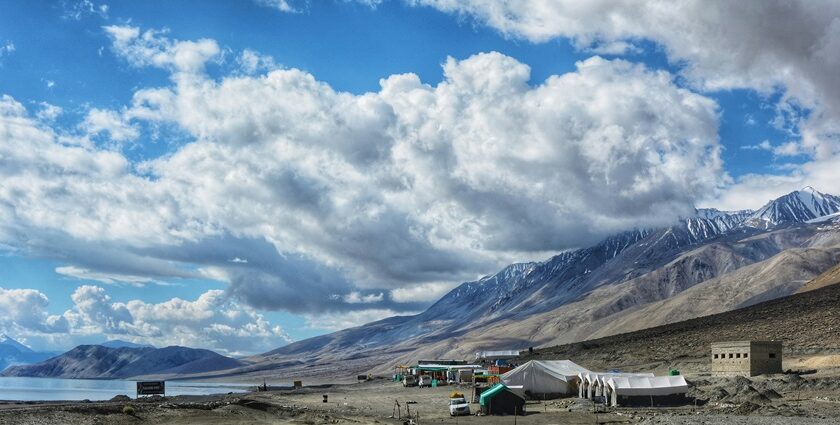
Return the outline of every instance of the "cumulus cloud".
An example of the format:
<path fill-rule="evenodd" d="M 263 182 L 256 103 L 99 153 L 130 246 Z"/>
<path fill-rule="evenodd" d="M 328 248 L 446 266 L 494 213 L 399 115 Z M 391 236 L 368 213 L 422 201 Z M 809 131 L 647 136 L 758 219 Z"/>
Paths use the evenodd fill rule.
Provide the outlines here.
<path fill-rule="evenodd" d="M 220 54 L 220 48 L 214 40 L 204 39 L 196 41 L 172 41 L 162 36 L 167 31 L 159 31 L 149 30 L 142 32 L 136 27 L 111 25 L 102 27 L 113 41 L 113 49 L 133 65 L 138 66 L 152 65 L 169 69 L 179 72 L 197 72 L 202 70 L 207 61 Z"/>
<path fill-rule="evenodd" d="M 63 113 L 63 108 L 46 102 L 39 102 L 40 109 L 36 112 L 36 116 L 40 121 L 50 122 L 54 121 L 57 117 Z"/>
<path fill-rule="evenodd" d="M 139 130 L 128 122 L 118 112 L 93 108 L 87 114 L 80 126 L 89 136 L 95 136 L 106 131 L 113 142 L 124 142 L 136 139 L 139 135 Z"/>
<path fill-rule="evenodd" d="M 420 304 L 407 298 L 415 285 L 443 292 L 440 282 L 456 282 L 487 273 L 507 263 L 591 243 L 608 234 L 631 227 L 661 225 L 693 211 L 694 200 L 726 180 L 719 154 L 716 102 L 675 84 L 673 75 L 624 61 L 594 57 L 577 63 L 576 70 L 529 86 L 530 67 L 494 51 L 460 59 L 449 58 L 443 66 L 444 81 L 432 87 L 410 73 L 383 78 L 380 91 L 358 95 L 340 92 L 299 69 L 275 69 L 263 75 L 233 75 L 213 80 L 202 71 L 220 52 L 215 40 L 173 41 L 160 31 L 114 26 L 106 28 L 116 53 L 134 66 L 155 66 L 172 72 L 171 85 L 137 89 L 131 104 L 110 115 L 117 123 L 142 122 L 176 127 L 194 140 L 166 156 L 134 165 L 118 151 L 64 144 L 54 131 L 37 124 L 21 104 L 6 96 L 0 106 L 0 242 L 63 258 L 69 275 L 104 276 L 213 276 L 230 284 L 228 295 L 253 307 L 303 312 L 415 311 Z"/>
<path fill-rule="evenodd" d="M 619 46 L 639 40 L 650 40 L 663 47 L 670 61 L 680 67 L 682 76 L 694 87 L 709 91 L 743 88 L 756 90 L 763 95 L 779 92 L 777 126 L 791 131 L 791 139 L 773 150 L 777 156 L 806 155 L 812 159 L 808 166 L 795 168 L 785 176 L 744 177 L 744 182 L 729 189 L 735 199 L 750 180 L 765 178 L 771 181 L 795 180 L 800 184 L 808 180 L 826 181 L 832 176 L 816 174 L 840 164 L 840 87 L 836 78 L 840 56 L 840 3 L 832 1 L 765 1 L 758 7 L 750 2 L 688 0 L 672 2 L 655 2 L 573 1 L 512 0 L 500 2 L 477 0 L 406 0 L 409 4 L 432 7 L 445 12 L 470 17 L 511 37 L 541 42 L 557 38 L 568 38 L 580 49 L 597 49 L 601 46 Z M 835 179 L 824 190 L 840 191 L 840 184 Z"/>
<path fill-rule="evenodd" d="M 60 315 L 47 316 L 46 309 L 49 301 L 43 293 L 30 289 L 0 289 L 0 307 L 4 313 L 0 320 L 0 329 L 23 339 L 35 342 L 47 340 L 67 345 L 85 342 L 100 342 L 106 339 L 120 338 L 160 346 L 178 345 L 204 348 L 235 355 L 251 354 L 268 350 L 291 341 L 282 328 L 272 324 L 260 314 L 231 300 L 220 290 L 209 290 L 192 301 L 175 298 L 159 303 L 149 303 L 139 300 L 124 302 L 114 301 L 101 286 L 84 285 L 77 288 L 71 296 L 73 307 Z M 54 350 L 55 345 L 40 344 Z"/>
<path fill-rule="evenodd" d="M 272 57 L 267 55 L 263 55 L 258 52 L 249 49 L 245 49 L 236 59 L 241 71 L 246 74 L 255 74 L 261 72 L 269 71 L 278 68 L 278 66 Z"/>
<path fill-rule="evenodd" d="M 0 286 L 0 309 L 3 313 L 0 317 L 0 327 L 6 333 L 15 334 L 27 331 L 44 332 L 42 333 L 64 332 L 68 331 L 67 322 L 63 317 L 48 315 L 47 310 L 49 301 L 46 295 L 39 291 L 31 289 L 5 289 Z"/>

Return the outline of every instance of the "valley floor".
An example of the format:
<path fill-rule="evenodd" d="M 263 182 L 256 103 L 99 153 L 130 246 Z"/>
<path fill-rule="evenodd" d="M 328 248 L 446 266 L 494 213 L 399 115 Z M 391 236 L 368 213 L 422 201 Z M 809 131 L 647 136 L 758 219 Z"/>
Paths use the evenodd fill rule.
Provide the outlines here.
<path fill-rule="evenodd" d="M 510 416 L 469 416 L 453 418 L 448 415 L 447 396 L 455 387 L 424 388 L 404 388 L 397 383 L 381 380 L 356 384 L 309 387 L 303 389 L 220 396 L 151 398 L 140 401 L 45 403 L 0 402 L 0 424 L 150 424 L 332 424 L 337 423 L 400 424 L 405 422 L 406 405 L 414 418 L 419 414 L 419 423 L 466 424 L 590 424 L 597 423 L 620 424 L 835 424 L 840 423 L 840 379 L 836 376 L 775 375 L 770 377 L 730 378 L 688 377 L 693 384 L 689 396 L 698 398 L 698 406 L 690 402 L 683 406 L 659 408 L 613 408 L 596 416 L 591 401 L 572 398 L 544 402 L 529 402 L 526 407 L 528 414 L 514 418 Z M 395 401 L 400 401 L 402 419 L 393 418 Z M 134 416 L 122 413 L 126 404 L 135 407 Z M 478 410 L 478 404 L 471 404 L 473 412 Z M 328 395 L 328 403 L 323 402 L 323 394 Z"/>

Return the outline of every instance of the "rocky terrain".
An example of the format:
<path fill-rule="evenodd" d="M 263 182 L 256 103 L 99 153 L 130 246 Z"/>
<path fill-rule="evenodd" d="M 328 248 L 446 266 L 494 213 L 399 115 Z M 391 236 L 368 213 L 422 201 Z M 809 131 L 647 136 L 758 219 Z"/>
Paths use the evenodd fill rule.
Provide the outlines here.
<path fill-rule="evenodd" d="M 702 374 L 710 371 L 710 343 L 717 341 L 753 339 L 782 341 L 784 345 L 784 368 L 796 370 L 818 368 L 824 371 L 840 369 L 840 285 L 833 285 L 773 300 L 736 310 L 623 334 L 575 343 L 537 349 L 531 354 L 526 354 L 523 361 L 531 358 L 550 359 L 570 359 L 581 362 L 594 369 L 653 370 L 663 373 L 671 367 L 693 374 Z"/>

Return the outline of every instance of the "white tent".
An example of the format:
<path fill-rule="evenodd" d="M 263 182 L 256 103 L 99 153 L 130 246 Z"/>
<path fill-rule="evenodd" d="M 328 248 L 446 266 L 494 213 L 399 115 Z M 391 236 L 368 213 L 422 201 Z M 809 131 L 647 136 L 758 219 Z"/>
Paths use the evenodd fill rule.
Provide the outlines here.
<path fill-rule="evenodd" d="M 594 396 L 608 396 L 610 389 L 608 385 L 609 378 L 652 378 L 656 376 L 652 373 L 630 373 L 612 372 L 610 373 L 598 373 L 594 375 L 589 396 L 588 398 L 592 398 Z"/>
<path fill-rule="evenodd" d="M 542 396 L 567 394 L 571 392 L 580 374 L 590 373 L 587 369 L 568 360 L 542 361 L 531 360 L 516 368 L 502 375 L 501 379 L 504 384 L 510 386 L 522 386 L 529 394 Z"/>
<path fill-rule="evenodd" d="M 612 406 L 617 406 L 620 397 L 644 396 L 649 396 L 653 397 L 680 394 L 685 394 L 688 390 L 688 385 L 683 376 L 660 376 L 656 377 L 612 377 L 607 380 L 608 392 L 610 396 Z"/>

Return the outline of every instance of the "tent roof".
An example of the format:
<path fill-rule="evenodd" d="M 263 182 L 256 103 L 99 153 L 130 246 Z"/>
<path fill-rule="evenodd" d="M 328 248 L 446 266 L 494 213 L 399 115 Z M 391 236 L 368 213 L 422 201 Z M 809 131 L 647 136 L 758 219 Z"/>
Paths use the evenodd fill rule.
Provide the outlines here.
<path fill-rule="evenodd" d="M 619 395 L 664 395 L 684 393 L 688 391 L 688 385 L 683 376 L 659 376 L 657 377 L 611 377 L 606 383 Z"/>
<path fill-rule="evenodd" d="M 593 377 L 606 386 L 608 380 L 612 378 L 622 377 L 625 378 L 652 378 L 656 376 L 652 373 L 598 373 Z"/>
<path fill-rule="evenodd" d="M 483 391 L 480 395 L 479 401 L 481 405 L 486 405 L 486 401 L 494 397 L 503 391 L 508 389 L 504 384 L 498 383 L 493 386 Z"/>
<path fill-rule="evenodd" d="M 553 377 L 567 382 L 577 377 L 582 373 L 591 373 L 587 369 L 569 360 L 557 360 L 543 361 L 531 360 L 516 368 L 502 375 L 503 380 L 514 378 L 519 375 L 527 373 L 533 370 L 553 376 Z"/>

